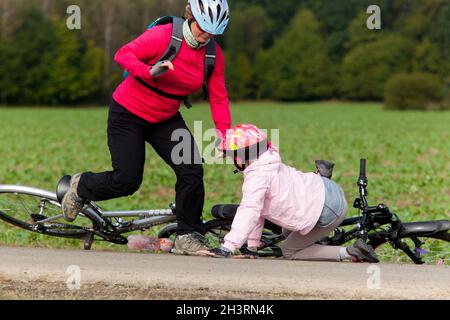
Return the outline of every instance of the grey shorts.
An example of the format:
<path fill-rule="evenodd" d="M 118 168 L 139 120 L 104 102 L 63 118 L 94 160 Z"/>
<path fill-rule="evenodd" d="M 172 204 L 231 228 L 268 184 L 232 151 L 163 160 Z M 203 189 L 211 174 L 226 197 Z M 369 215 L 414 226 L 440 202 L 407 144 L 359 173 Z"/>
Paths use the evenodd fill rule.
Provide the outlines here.
<path fill-rule="evenodd" d="M 342 214 L 345 214 L 348 209 L 348 207 L 343 190 L 338 184 L 328 178 L 322 177 L 325 189 L 325 203 L 320 217 L 315 227 L 323 228 L 327 227 L 334 223 Z"/>

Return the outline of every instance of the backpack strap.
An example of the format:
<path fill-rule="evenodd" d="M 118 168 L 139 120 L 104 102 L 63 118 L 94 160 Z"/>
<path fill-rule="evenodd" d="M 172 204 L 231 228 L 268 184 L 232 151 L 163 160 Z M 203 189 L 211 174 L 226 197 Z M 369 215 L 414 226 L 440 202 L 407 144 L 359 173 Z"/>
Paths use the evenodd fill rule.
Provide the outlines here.
<path fill-rule="evenodd" d="M 179 52 L 180 51 L 183 39 L 183 27 L 184 19 L 177 17 L 163 17 L 154 22 L 151 26 L 163 24 L 172 23 L 172 33 L 169 45 L 165 53 L 159 58 L 158 62 L 166 60 L 173 61 Z"/>
<path fill-rule="evenodd" d="M 211 76 L 214 70 L 216 58 L 216 44 L 213 38 L 206 46 L 205 57 L 205 68 L 204 73 L 205 71 L 205 78 L 204 76 L 205 81 L 209 79 Z"/>
<path fill-rule="evenodd" d="M 157 62 L 165 61 L 166 60 L 173 61 L 179 52 L 183 41 L 183 27 L 184 19 L 172 16 L 166 16 L 158 19 L 147 27 L 149 29 L 157 25 L 162 25 L 172 23 L 172 33 L 169 45 L 164 54 L 159 58 Z M 205 99 L 208 99 L 208 92 L 206 82 L 211 76 L 214 70 L 216 58 L 216 44 L 213 38 L 206 46 L 205 56 L 204 81 L 203 88 Z M 135 77 L 139 83 L 156 93 L 167 98 L 183 101 L 187 108 L 191 108 L 192 106 L 187 96 L 179 96 L 164 92 L 148 84 L 140 78 Z"/>
<path fill-rule="evenodd" d="M 191 108 L 192 106 L 189 101 L 187 96 L 182 96 L 169 93 L 168 93 L 150 85 L 140 78 L 139 77 L 135 77 L 136 80 L 143 86 L 159 95 L 164 97 L 167 98 L 175 100 L 183 101 L 186 106 L 186 107 Z"/>
<path fill-rule="evenodd" d="M 212 40 L 206 45 L 205 58 L 204 79 L 205 83 L 204 81 L 203 87 L 204 95 L 205 100 L 207 100 L 209 96 L 208 89 L 206 83 L 206 82 L 211 76 L 214 70 L 216 58 L 216 44 L 213 38 Z"/>
<path fill-rule="evenodd" d="M 158 19 L 147 27 L 149 29 L 157 25 L 161 25 L 165 24 L 172 23 L 172 33 L 169 45 L 164 54 L 159 58 L 157 62 L 165 61 L 166 60 L 173 61 L 179 52 L 180 51 L 183 39 L 183 25 L 184 21 L 182 18 L 167 16 Z M 189 101 L 187 96 L 180 96 L 168 93 L 158 89 L 158 88 L 152 86 L 141 79 L 137 77 L 134 77 L 137 81 L 148 89 L 162 96 L 170 99 L 179 100 L 183 101 L 187 108 L 191 108 L 192 106 Z"/>

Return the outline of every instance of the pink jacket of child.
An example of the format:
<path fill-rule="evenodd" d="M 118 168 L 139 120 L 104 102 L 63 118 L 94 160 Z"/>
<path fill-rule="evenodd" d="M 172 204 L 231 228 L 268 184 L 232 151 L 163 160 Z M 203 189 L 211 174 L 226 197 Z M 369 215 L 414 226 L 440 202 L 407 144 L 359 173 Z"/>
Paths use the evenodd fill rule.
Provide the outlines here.
<path fill-rule="evenodd" d="M 249 247 L 259 247 L 265 219 L 289 230 L 305 235 L 313 229 L 320 217 L 325 201 L 325 191 L 321 176 L 314 173 L 304 173 L 296 169 L 283 164 L 279 155 L 275 150 L 268 150 L 244 170 L 244 181 L 242 189 L 243 197 L 232 224 L 232 230 L 226 235 L 224 246 L 233 251 L 241 246 L 247 241 Z"/>

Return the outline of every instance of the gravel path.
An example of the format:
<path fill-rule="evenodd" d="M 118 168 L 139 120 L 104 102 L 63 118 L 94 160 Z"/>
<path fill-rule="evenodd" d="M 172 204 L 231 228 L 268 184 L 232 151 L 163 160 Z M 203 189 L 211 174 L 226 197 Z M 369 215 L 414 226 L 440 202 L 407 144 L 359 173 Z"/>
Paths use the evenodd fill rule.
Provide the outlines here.
<path fill-rule="evenodd" d="M 156 254 L 125 252 L 112 252 L 52 249 L 0 247 L 0 299 L 7 299 L 218 299 L 430 299 L 450 299 L 450 266 L 420 266 L 409 264 L 381 264 L 377 265 L 346 263 L 286 261 L 279 259 L 267 259 L 249 260 L 178 256 L 170 254 Z M 66 283 L 77 276 L 79 270 L 80 286 L 77 290 L 77 282 Z"/>

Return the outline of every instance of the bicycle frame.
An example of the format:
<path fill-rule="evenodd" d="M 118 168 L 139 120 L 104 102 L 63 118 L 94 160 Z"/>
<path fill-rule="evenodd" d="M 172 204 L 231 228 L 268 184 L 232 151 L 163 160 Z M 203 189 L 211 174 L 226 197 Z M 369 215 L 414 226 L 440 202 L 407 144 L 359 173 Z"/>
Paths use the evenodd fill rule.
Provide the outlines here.
<path fill-rule="evenodd" d="M 358 221 L 356 229 L 359 231 L 358 237 L 362 238 L 365 242 L 367 240 L 369 231 L 374 229 L 378 226 L 387 224 L 391 224 L 393 228 L 398 228 L 401 224 L 400 220 L 396 214 L 390 211 L 386 205 L 382 204 L 375 206 L 369 206 L 367 199 L 368 192 L 367 191 L 368 180 L 366 174 L 366 159 L 360 159 L 360 172 L 357 184 L 359 191 L 359 198 L 354 199 L 353 207 L 359 210 L 360 215 L 355 222 Z"/>
<path fill-rule="evenodd" d="M 357 183 L 359 190 L 359 198 L 354 199 L 353 207 L 359 210 L 360 215 L 357 217 L 346 219 L 344 223 L 339 226 L 332 237 L 325 237 L 318 243 L 330 245 L 341 245 L 355 238 L 361 238 L 366 241 L 375 248 L 386 242 L 390 242 L 394 249 L 400 249 L 412 260 L 417 264 L 424 263 L 419 249 L 423 243 L 418 237 L 413 235 L 409 237 L 413 242 L 415 246 L 415 252 L 400 238 L 400 231 L 407 224 L 403 224 L 397 214 L 393 213 L 385 204 L 379 204 L 376 206 L 369 206 L 367 199 L 367 187 L 368 183 L 366 175 L 366 159 L 360 159 L 360 174 Z M 356 227 L 348 231 L 344 231 L 341 227 L 349 226 L 356 224 Z M 386 225 L 390 225 L 388 230 L 376 230 L 380 227 Z"/>
<path fill-rule="evenodd" d="M 122 234 L 138 230 L 144 231 L 152 227 L 174 221 L 176 220 L 175 209 L 175 204 L 170 204 L 168 209 L 133 210 L 121 211 L 102 211 L 100 207 L 92 201 L 82 212 L 86 216 L 95 224 L 93 230 L 89 230 L 84 242 L 84 249 L 89 250 L 94 240 L 94 235 L 97 235 L 108 241 L 121 244 L 127 244 L 127 239 L 120 235 Z M 123 218 L 132 218 L 135 217 L 139 218 L 138 220 L 130 221 L 123 220 Z M 111 220 L 115 218 L 115 222 Z"/>
<path fill-rule="evenodd" d="M 100 222 L 101 220 L 101 226 L 104 228 L 109 226 L 113 227 L 114 231 L 119 234 L 137 230 L 142 230 L 150 228 L 154 226 L 177 220 L 176 219 L 175 210 L 175 204 L 170 204 L 168 209 L 133 210 L 119 211 L 102 211 L 100 207 L 92 202 L 88 205 L 88 208 L 83 210 L 91 218 L 95 221 Z M 129 221 L 122 220 L 125 218 L 132 218 L 135 217 L 139 218 L 139 220 Z M 110 218 L 116 218 L 116 223 L 112 222 Z"/>

